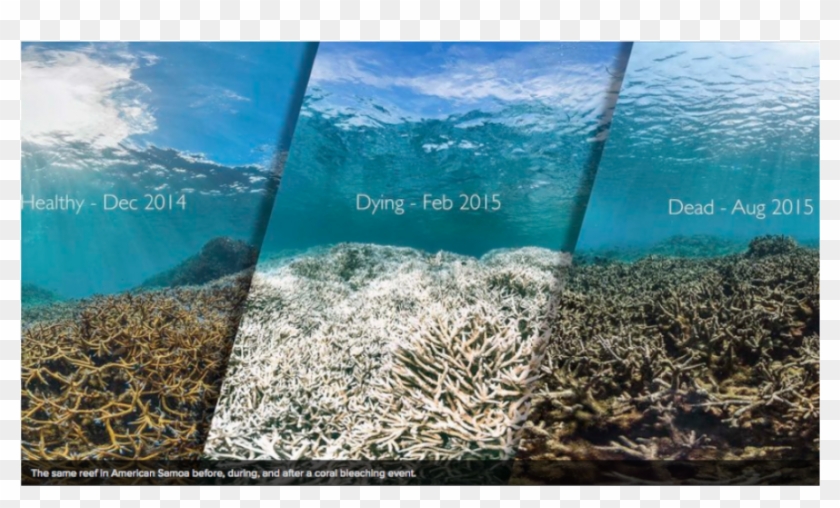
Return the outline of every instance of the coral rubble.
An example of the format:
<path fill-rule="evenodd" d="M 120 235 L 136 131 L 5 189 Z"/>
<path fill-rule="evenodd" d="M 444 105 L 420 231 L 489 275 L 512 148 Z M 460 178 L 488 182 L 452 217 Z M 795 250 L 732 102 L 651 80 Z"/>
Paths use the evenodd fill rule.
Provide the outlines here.
<path fill-rule="evenodd" d="M 415 459 L 510 458 L 515 452 L 517 434 L 527 416 L 531 388 L 543 354 L 545 338 L 540 327 L 550 312 L 549 294 L 555 291 L 570 257 L 538 248 L 491 252 L 480 260 L 443 252 L 431 255 L 413 249 L 361 244 L 341 244 L 326 250 L 261 264 L 256 273 L 205 450 L 211 459 Z"/>
<path fill-rule="evenodd" d="M 670 258 L 653 256 L 630 263 L 606 262 L 575 265 L 561 294 L 540 383 L 518 453 L 519 459 L 612 460 L 692 460 L 805 459 L 818 456 L 819 444 L 819 251 L 798 247 L 792 239 L 780 237 L 756 238 L 745 253 L 705 259 Z M 520 474 L 539 482 L 539 468 L 524 465 Z"/>
<path fill-rule="evenodd" d="M 77 302 L 71 315 L 62 312 L 57 318 L 27 323 L 23 331 L 22 350 L 22 458 L 31 460 L 129 458 L 190 459 L 199 456 L 219 390 L 239 315 L 238 310 L 247 293 L 247 277 L 229 277 L 203 287 L 174 289 L 96 297 Z"/>

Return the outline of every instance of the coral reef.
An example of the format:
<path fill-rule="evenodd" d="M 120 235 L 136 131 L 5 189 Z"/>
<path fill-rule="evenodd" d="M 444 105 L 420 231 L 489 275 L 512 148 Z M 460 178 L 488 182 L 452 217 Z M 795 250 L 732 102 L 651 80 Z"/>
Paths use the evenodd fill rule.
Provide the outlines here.
<path fill-rule="evenodd" d="M 250 269 L 255 266 L 258 255 L 257 249 L 242 241 L 224 237 L 218 237 L 207 242 L 202 248 L 199 253 L 187 259 L 172 269 L 152 277 L 145 281 L 141 286 L 145 288 L 199 285 Z"/>
<path fill-rule="evenodd" d="M 575 259 L 577 263 L 605 262 L 618 260 L 625 261 L 633 261 L 652 256 L 657 256 L 703 258 L 724 256 L 743 252 L 748 246 L 745 242 L 735 239 L 727 239 L 711 235 L 675 235 L 648 246 L 625 246 L 596 250 L 576 250 Z"/>
<path fill-rule="evenodd" d="M 796 241 L 789 237 L 776 235 L 764 235 L 756 238 L 750 241 L 747 253 L 747 257 L 762 257 L 772 255 L 779 255 L 788 254 L 796 251 L 798 247 Z"/>
<path fill-rule="evenodd" d="M 361 244 L 340 244 L 330 249 L 259 264 L 204 452 L 211 459 L 413 459 L 512 458 L 518 433 L 527 416 L 531 391 L 547 339 L 539 325 L 550 320 L 550 294 L 557 289 L 570 257 L 539 248 L 492 252 L 479 259 L 447 253 L 427 254 L 413 249 Z"/>
<path fill-rule="evenodd" d="M 50 321 L 63 318 L 71 317 L 75 314 L 77 302 L 73 300 L 64 300 L 56 294 L 39 286 L 29 283 L 22 283 L 21 288 L 21 315 L 22 327 L 26 328 L 32 323 Z"/>
<path fill-rule="evenodd" d="M 135 458 L 189 459 L 198 457 L 201 451 L 238 321 L 239 311 L 247 293 L 247 276 L 225 278 L 201 288 L 184 288 L 96 297 L 76 303 L 71 314 L 64 313 L 53 319 L 27 323 L 23 331 L 22 352 L 22 454 L 28 460 Z"/>
<path fill-rule="evenodd" d="M 37 285 L 29 283 L 22 283 L 21 288 L 21 305 L 24 307 L 40 306 L 54 303 L 62 299 L 56 295 L 56 294 Z"/>
<path fill-rule="evenodd" d="M 706 259 L 649 257 L 632 263 L 612 262 L 575 265 L 558 299 L 559 307 L 542 369 L 543 374 L 520 446 L 519 459 L 539 459 L 606 460 L 691 460 L 808 459 L 819 454 L 819 251 L 798 247 L 792 239 L 780 237 L 755 238 L 746 253 Z M 539 482 L 540 468 L 523 464 L 520 475 Z"/>

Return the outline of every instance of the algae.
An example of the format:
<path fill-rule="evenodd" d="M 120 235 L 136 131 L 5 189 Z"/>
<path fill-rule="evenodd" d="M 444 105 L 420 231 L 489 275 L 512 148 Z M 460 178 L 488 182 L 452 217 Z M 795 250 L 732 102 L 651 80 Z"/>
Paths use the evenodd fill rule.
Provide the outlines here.
<path fill-rule="evenodd" d="M 604 461 L 627 460 L 735 461 L 746 460 L 810 460 L 819 454 L 819 251 L 798 246 L 790 237 L 761 237 L 752 241 L 747 252 L 712 258 L 681 258 L 652 256 L 632 262 L 608 261 L 575 263 L 568 282 L 556 299 L 560 308 L 553 326 L 543 369 L 517 458 L 523 461 L 556 460 Z M 551 468 L 532 467 L 522 463 L 514 482 L 551 482 Z"/>

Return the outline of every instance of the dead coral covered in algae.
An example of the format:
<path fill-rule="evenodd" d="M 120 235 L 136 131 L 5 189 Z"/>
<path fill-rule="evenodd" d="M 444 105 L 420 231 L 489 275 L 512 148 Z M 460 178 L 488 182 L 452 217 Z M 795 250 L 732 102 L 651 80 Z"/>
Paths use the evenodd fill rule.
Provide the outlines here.
<path fill-rule="evenodd" d="M 206 286 L 96 297 L 78 303 L 71 315 L 25 324 L 22 343 L 22 458 L 30 460 L 132 458 L 186 459 L 199 457 L 221 383 L 221 379 L 236 327 L 237 309 L 246 295 L 247 278 L 230 277 Z"/>
<path fill-rule="evenodd" d="M 414 249 L 343 243 L 330 249 L 262 265 L 257 271 L 207 443 L 206 454 L 213 459 L 429 459 L 509 458 L 516 452 L 516 437 L 527 416 L 531 389 L 544 350 L 545 338 L 540 327 L 549 313 L 549 298 L 570 259 L 565 255 L 535 248 L 491 252 L 480 260 L 448 253 L 428 254 Z"/>
<path fill-rule="evenodd" d="M 622 459 L 677 460 L 795 459 L 815 457 L 819 448 L 819 251 L 801 248 L 788 238 L 763 237 L 754 240 L 745 254 L 703 259 L 651 257 L 631 263 L 605 262 L 575 266 L 562 293 L 540 383 L 518 456 L 523 459 L 618 460 Z M 540 477 L 535 465 L 529 472 L 527 462 L 522 477 Z"/>

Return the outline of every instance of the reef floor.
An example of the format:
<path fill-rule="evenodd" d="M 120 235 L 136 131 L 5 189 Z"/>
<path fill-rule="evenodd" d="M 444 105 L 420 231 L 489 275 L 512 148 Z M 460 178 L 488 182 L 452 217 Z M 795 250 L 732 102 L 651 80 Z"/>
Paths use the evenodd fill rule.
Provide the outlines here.
<path fill-rule="evenodd" d="M 632 262 L 600 261 L 574 265 L 560 294 L 535 399 L 519 447 L 514 483 L 544 483 L 570 480 L 551 476 L 557 471 L 541 461 L 556 460 L 603 461 L 640 460 L 672 460 L 676 461 L 811 460 L 819 454 L 819 253 L 783 237 L 760 237 L 753 240 L 745 253 L 703 259 L 653 256 Z"/>
<path fill-rule="evenodd" d="M 529 412 L 531 391 L 541 363 L 546 339 L 542 326 L 550 320 L 550 295 L 556 292 L 571 258 L 567 255 L 539 248 L 493 251 L 479 259 L 442 252 L 433 255 L 412 249 L 366 244 L 343 244 L 258 265 L 204 453 L 210 459 L 504 459 L 514 457 L 519 431 Z"/>

